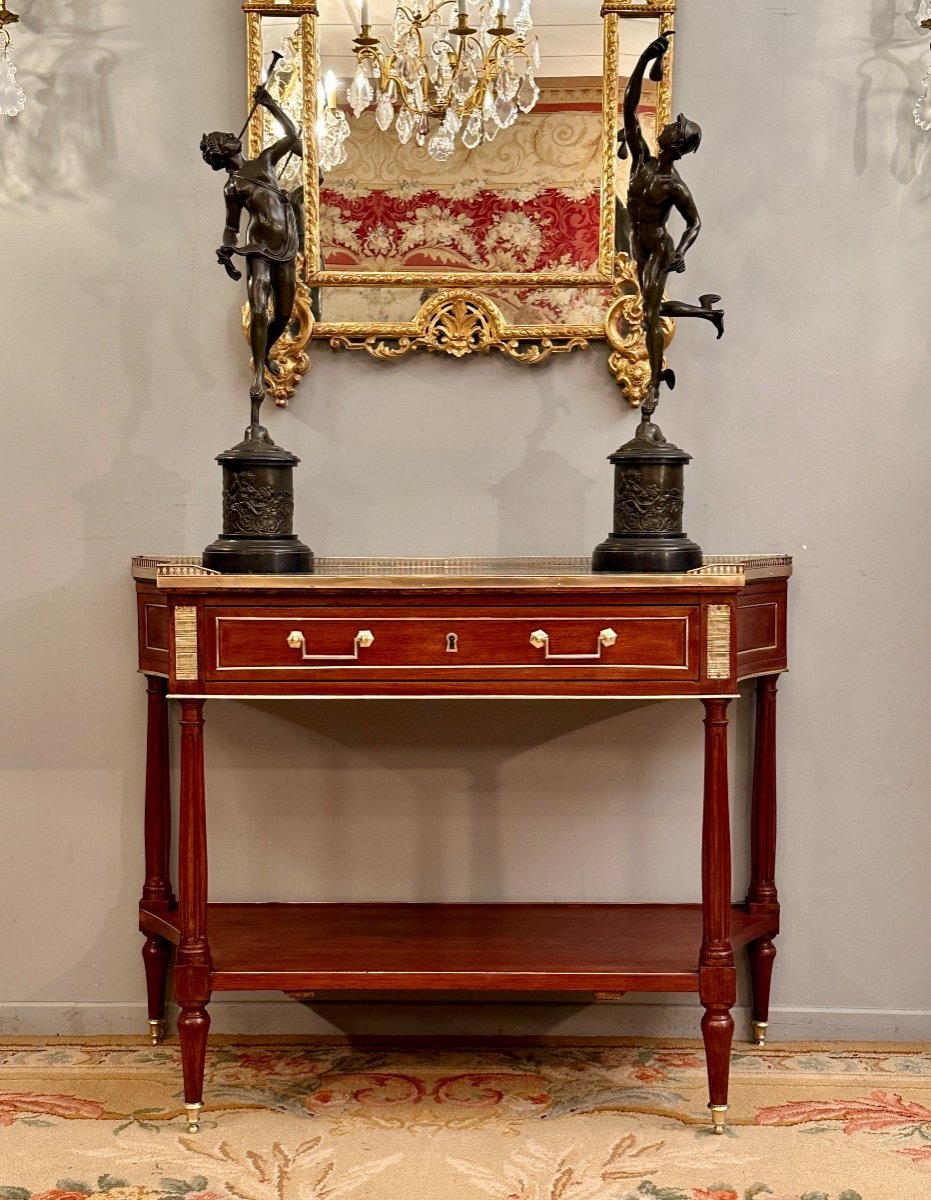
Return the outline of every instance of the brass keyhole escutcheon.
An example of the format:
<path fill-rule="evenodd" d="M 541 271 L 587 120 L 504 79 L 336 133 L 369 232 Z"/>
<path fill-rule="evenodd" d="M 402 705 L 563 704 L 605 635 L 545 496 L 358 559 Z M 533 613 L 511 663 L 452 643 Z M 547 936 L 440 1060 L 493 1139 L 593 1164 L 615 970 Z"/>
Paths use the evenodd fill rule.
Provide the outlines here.
<path fill-rule="evenodd" d="M 458 636 L 454 633 L 448 633 L 446 641 L 446 653 L 458 653 Z"/>

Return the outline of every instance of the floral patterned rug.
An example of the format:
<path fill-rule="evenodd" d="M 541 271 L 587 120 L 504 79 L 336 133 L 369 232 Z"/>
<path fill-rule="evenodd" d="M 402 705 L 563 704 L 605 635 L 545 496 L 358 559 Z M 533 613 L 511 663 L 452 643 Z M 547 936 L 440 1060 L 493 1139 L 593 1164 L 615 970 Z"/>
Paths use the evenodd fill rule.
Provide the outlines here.
<path fill-rule="evenodd" d="M 703 1057 L 699 1043 L 627 1043 L 465 1050 L 382 1050 L 275 1040 L 213 1039 L 207 1065 L 206 1106 L 199 1134 L 188 1135 L 181 1114 L 179 1049 L 175 1043 L 153 1048 L 136 1039 L 86 1039 L 0 1041 L 0 1200 L 221 1200 L 565 1200 L 927 1200 L 931 1195 L 931 1048 L 835 1044 L 734 1048 L 729 1130 L 714 1137 L 707 1114 Z"/>

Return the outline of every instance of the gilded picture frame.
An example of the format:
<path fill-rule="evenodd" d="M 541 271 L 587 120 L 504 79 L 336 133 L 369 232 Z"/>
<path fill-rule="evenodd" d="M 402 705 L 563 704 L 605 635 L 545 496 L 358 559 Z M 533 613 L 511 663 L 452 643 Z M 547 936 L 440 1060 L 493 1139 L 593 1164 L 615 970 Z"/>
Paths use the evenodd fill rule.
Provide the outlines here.
<path fill-rule="evenodd" d="M 638 407 L 649 385 L 650 371 L 641 331 L 642 311 L 635 266 L 625 253 L 616 253 L 617 135 L 619 124 L 619 33 L 622 20 L 654 19 L 661 34 L 673 30 L 678 0 L 602 0 L 604 71 L 600 145 L 601 175 L 598 261 L 593 271 L 568 273 L 556 270 L 516 272 L 470 271 L 431 272 L 429 290 L 412 321 L 315 321 L 311 297 L 317 287 L 424 288 L 423 272 L 320 270 L 320 201 L 316 136 L 304 136 L 305 251 L 293 323 L 274 351 L 280 374 L 267 377 L 269 392 L 280 406 L 286 405 L 310 367 L 312 342 L 326 342 L 331 349 L 359 351 L 385 363 L 423 350 L 460 358 L 476 353 L 501 353 L 515 361 L 530 365 L 604 341 L 608 349 L 608 369 L 630 405 Z M 304 131 L 317 128 L 318 0 L 245 0 L 249 99 L 263 77 L 263 16 L 299 18 L 302 85 L 301 116 Z M 593 287 L 606 290 L 605 317 L 596 324 L 510 324 L 494 300 L 483 293 L 486 289 L 530 286 L 578 288 Z M 672 49 L 656 92 L 656 128 L 671 119 Z M 248 132 L 249 156 L 260 153 L 267 131 L 260 112 L 251 121 Z M 666 339 L 671 339 L 675 326 L 669 321 Z M 247 332 L 248 308 L 243 309 L 243 323 Z"/>

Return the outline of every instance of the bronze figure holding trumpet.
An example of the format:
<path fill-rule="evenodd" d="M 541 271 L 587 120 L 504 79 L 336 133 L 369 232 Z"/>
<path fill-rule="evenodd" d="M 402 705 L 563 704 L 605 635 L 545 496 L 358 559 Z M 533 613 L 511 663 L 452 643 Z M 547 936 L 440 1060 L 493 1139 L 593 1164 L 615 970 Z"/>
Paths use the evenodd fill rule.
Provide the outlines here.
<path fill-rule="evenodd" d="M 243 275 L 233 264 L 234 255 L 246 259 L 249 307 L 251 311 L 250 337 L 253 354 L 254 378 L 250 393 L 253 425 L 259 424 L 259 411 L 266 394 L 265 373 L 277 374 L 279 369 L 271 357 L 271 350 L 287 328 L 292 316 L 296 294 L 296 261 L 301 246 L 302 208 L 302 188 L 292 193 L 280 186 L 276 165 L 294 155 L 302 156 L 302 135 L 288 113 L 273 99 L 267 87 L 280 55 L 276 53 L 265 84 L 259 84 L 253 95 L 254 105 L 240 135 L 218 132 L 203 135 L 200 148 L 204 159 L 215 171 L 227 170 L 228 178 L 224 191 L 226 219 L 222 245 L 217 250 L 218 260 L 233 280 L 239 281 Z M 283 136 L 252 160 L 243 159 L 242 138 L 259 105 L 269 111 L 283 129 Z M 245 245 L 239 243 L 243 212 L 249 219 Z M 269 317 L 270 305 L 275 315 Z"/>
<path fill-rule="evenodd" d="M 203 135 L 200 147 L 204 160 L 216 171 L 226 170 L 228 177 L 224 190 L 226 224 L 217 257 L 229 276 L 238 282 L 243 274 L 232 262 L 237 255 L 245 259 L 250 317 L 250 338 L 253 362 L 250 421 L 243 441 L 217 458 L 223 469 L 223 534 L 204 551 L 204 566 L 226 573 L 259 574 L 307 573 L 313 569 L 313 553 L 293 534 L 293 469 L 300 459 L 275 444 L 259 419 L 266 394 L 265 373 L 279 373 L 270 352 L 291 322 L 296 295 L 298 255 L 302 247 L 302 188 L 288 193 L 279 183 L 278 164 L 302 153 L 301 133 L 287 112 L 275 100 L 267 88 L 281 55 L 276 52 L 265 80 L 253 92 L 253 106 L 239 135 L 219 131 Z M 259 106 L 270 112 L 283 129 L 283 136 L 249 160 L 243 158 L 243 137 Z M 239 244 L 243 213 L 249 215 L 245 243 Z"/>

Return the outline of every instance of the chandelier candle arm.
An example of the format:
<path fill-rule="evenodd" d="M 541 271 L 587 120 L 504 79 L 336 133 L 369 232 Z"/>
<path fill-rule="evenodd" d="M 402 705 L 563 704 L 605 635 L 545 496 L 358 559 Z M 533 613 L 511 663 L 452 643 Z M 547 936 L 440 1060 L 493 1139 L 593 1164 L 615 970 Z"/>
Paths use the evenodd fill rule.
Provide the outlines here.
<path fill-rule="evenodd" d="M 324 94 L 327 108 L 332 111 L 336 109 L 337 105 L 336 94 L 338 82 L 334 72 L 327 71 L 324 82 Z"/>

